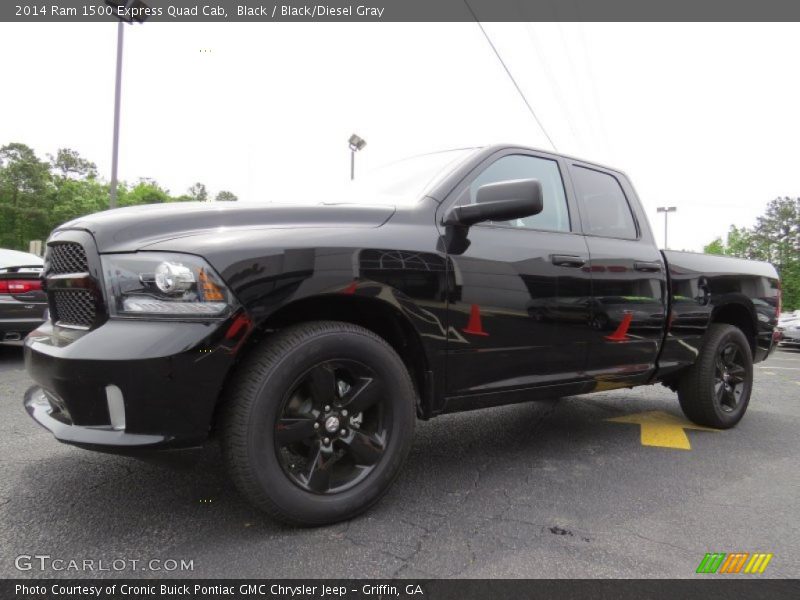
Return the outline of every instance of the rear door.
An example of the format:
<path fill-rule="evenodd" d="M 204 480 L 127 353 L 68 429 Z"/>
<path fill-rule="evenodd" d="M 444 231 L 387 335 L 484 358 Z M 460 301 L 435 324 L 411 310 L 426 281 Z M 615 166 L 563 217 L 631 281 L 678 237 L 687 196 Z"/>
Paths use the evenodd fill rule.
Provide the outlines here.
<path fill-rule="evenodd" d="M 488 159 L 460 184 L 443 204 L 442 211 L 456 204 L 473 203 L 480 185 L 515 179 L 537 178 L 543 187 L 544 211 L 538 215 L 512 221 L 483 223 L 473 226 L 469 232 L 470 245 L 463 253 L 448 255 L 454 274 L 455 292 L 449 305 L 447 391 L 449 395 L 484 394 L 558 384 L 582 379 L 585 366 L 590 297 L 590 274 L 582 269 L 589 259 L 586 243 L 580 231 L 577 209 L 565 191 L 563 172 L 567 165 L 559 157 L 522 150 L 510 149 L 499 152 Z"/>
<path fill-rule="evenodd" d="M 590 259 L 587 269 L 591 274 L 592 297 L 591 306 L 591 330 L 587 367 L 588 374 L 594 378 L 627 377 L 647 373 L 654 369 L 666 322 L 667 296 L 667 281 L 664 263 L 632 187 L 623 174 L 570 160 L 569 171 L 580 211 Z"/>

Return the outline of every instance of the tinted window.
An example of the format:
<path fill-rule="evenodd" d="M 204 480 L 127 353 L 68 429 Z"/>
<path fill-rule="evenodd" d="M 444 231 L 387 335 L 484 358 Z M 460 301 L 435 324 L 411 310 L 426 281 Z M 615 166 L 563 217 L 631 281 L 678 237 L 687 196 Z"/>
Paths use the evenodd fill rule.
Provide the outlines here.
<path fill-rule="evenodd" d="M 634 220 L 628 203 L 621 187 L 617 179 L 611 175 L 590 169 L 575 166 L 571 168 L 571 172 L 577 196 L 581 204 L 582 215 L 584 219 L 584 228 L 586 233 L 599 236 L 629 239 L 637 239 L 637 232 Z"/>
<path fill-rule="evenodd" d="M 478 188 L 483 185 L 503 181 L 523 179 L 538 179 L 542 186 L 544 207 L 541 213 L 526 218 L 503 222 L 504 225 L 526 228 L 561 231 L 570 231 L 570 225 L 568 209 L 561 175 L 556 161 L 524 155 L 509 155 L 499 159 L 484 170 L 472 183 L 470 189 L 470 202 L 474 204 Z"/>

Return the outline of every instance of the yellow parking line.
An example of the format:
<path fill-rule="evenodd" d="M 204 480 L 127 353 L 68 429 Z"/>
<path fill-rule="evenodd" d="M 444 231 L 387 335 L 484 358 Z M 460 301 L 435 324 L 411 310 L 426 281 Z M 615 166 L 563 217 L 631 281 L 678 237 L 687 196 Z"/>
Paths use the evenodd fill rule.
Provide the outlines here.
<path fill-rule="evenodd" d="M 640 425 L 640 439 L 642 445 L 687 450 L 691 450 L 690 442 L 684 430 L 689 429 L 704 431 L 719 431 L 714 429 L 696 425 L 682 418 L 660 411 L 650 411 L 612 418 L 606 420 L 612 422 L 634 424 Z"/>

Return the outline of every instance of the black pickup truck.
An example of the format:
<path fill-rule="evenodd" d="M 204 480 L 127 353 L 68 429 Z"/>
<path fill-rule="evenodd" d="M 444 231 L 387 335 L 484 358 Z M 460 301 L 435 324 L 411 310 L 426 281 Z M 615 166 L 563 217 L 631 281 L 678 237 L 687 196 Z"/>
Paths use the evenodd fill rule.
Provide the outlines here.
<path fill-rule="evenodd" d="M 93 450 L 138 454 L 197 447 L 218 436 L 232 478 L 248 499 L 278 519 L 297 524 L 322 524 L 350 518 L 377 502 L 395 479 L 411 446 L 415 421 L 450 412 L 656 383 L 676 391 L 682 410 L 693 422 L 717 428 L 731 428 L 744 416 L 752 392 L 753 363 L 766 359 L 775 345 L 774 333 L 780 308 L 780 284 L 770 264 L 707 255 L 659 251 L 636 193 L 624 173 L 580 160 L 518 146 L 495 146 L 431 154 L 401 161 L 357 182 L 348 193 L 312 195 L 310 205 L 170 204 L 114 210 L 73 220 L 54 231 L 47 244 L 44 277 L 50 318 L 25 340 L 25 366 L 38 385 L 27 392 L 24 405 L 31 416 L 63 442 Z"/>

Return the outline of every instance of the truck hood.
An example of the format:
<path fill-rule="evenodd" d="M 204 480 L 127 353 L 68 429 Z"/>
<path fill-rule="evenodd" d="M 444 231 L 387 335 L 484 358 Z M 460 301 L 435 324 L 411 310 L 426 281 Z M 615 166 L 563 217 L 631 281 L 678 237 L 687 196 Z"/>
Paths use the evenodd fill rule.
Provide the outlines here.
<path fill-rule="evenodd" d="M 53 237 L 57 237 L 58 232 L 69 229 L 79 229 L 89 231 L 94 237 L 100 253 L 136 251 L 147 245 L 189 235 L 218 230 L 240 229 L 244 230 L 298 228 L 377 228 L 389 219 L 396 210 L 391 206 L 373 206 L 349 204 L 308 204 L 300 205 L 181 202 L 177 203 L 142 205 L 100 212 L 67 222 L 54 231 Z"/>

